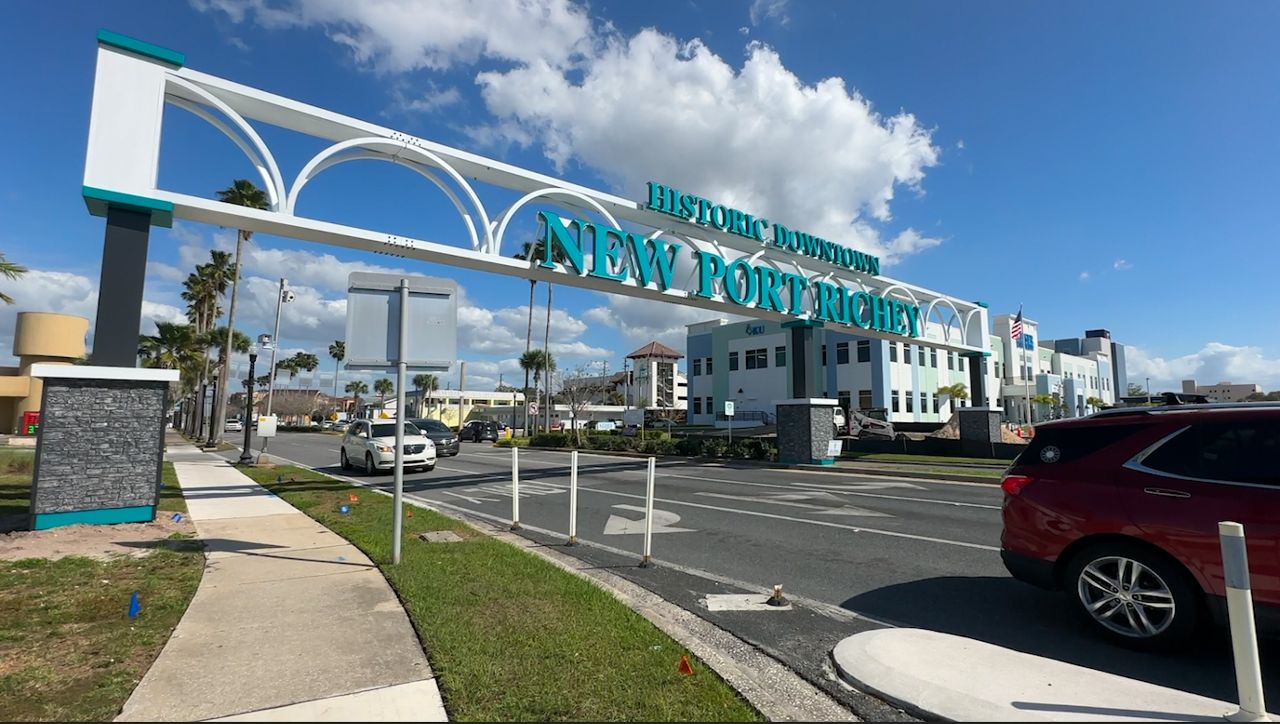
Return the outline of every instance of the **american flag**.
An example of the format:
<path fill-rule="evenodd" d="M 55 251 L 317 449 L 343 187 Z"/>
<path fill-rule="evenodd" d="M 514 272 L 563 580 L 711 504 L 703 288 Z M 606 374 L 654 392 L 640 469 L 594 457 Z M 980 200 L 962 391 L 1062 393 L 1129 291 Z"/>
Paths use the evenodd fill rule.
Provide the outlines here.
<path fill-rule="evenodd" d="M 1019 340 L 1022 335 L 1023 328 L 1022 321 L 1023 317 L 1021 304 L 1019 310 L 1019 311 L 1011 327 L 1011 339 L 1015 342 Z"/>

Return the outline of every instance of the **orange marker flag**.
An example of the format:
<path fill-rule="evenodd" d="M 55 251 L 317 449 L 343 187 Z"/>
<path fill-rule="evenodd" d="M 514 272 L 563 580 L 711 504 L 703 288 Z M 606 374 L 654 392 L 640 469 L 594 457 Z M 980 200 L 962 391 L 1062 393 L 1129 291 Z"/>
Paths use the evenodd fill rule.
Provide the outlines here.
<path fill-rule="evenodd" d="M 686 655 L 682 655 L 679 662 L 678 669 L 678 673 L 688 676 L 694 675 L 694 670 Z"/>
<path fill-rule="evenodd" d="M 408 518 L 412 518 L 413 516 L 413 511 L 410 507 L 409 509 L 406 509 L 406 517 Z"/>
<path fill-rule="evenodd" d="M 352 502 L 356 502 L 358 501 L 358 497 L 354 494 L 350 494 L 349 497 L 349 501 Z"/>

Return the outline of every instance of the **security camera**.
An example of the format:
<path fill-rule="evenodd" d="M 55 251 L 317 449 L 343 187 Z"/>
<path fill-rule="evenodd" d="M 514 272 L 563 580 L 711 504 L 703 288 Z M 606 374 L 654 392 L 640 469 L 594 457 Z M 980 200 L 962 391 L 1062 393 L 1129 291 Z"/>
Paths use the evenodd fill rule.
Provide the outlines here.
<path fill-rule="evenodd" d="M 291 290 L 284 290 L 282 293 L 282 302 L 287 303 L 292 302 L 296 298 L 296 294 Z"/>

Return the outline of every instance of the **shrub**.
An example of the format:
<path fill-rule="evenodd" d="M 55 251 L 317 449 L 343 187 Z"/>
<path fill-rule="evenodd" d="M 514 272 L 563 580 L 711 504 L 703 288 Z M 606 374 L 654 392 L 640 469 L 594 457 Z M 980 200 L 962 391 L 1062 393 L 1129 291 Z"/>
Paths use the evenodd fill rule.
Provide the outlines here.
<path fill-rule="evenodd" d="M 547 432 L 533 435 L 529 440 L 529 445 L 537 447 L 572 447 L 573 438 L 570 434 L 562 432 Z"/>
<path fill-rule="evenodd" d="M 530 443 L 530 437 L 513 437 L 511 438 L 500 438 L 494 445 L 501 448 L 522 447 L 527 447 Z"/>

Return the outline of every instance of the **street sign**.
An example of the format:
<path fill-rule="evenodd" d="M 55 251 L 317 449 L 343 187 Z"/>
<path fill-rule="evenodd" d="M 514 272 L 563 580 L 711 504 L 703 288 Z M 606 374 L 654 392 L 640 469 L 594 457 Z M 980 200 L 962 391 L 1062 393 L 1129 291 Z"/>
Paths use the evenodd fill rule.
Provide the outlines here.
<path fill-rule="evenodd" d="M 273 415 L 263 415 L 258 417 L 257 432 L 257 436 L 261 438 L 267 438 L 276 436 L 277 428 L 277 416 Z"/>
<path fill-rule="evenodd" d="M 724 415 L 728 417 L 733 417 L 735 410 L 735 403 L 727 399 L 724 403 Z"/>
<path fill-rule="evenodd" d="M 346 326 L 347 369 L 395 370 L 402 360 L 409 369 L 439 372 L 447 371 L 456 360 L 457 340 L 457 283 L 448 279 L 354 272 L 349 275 Z M 407 282 L 408 294 L 405 348 L 401 354 L 399 337 L 401 310 L 401 281 Z"/>
<path fill-rule="evenodd" d="M 829 441 L 828 450 L 828 457 L 833 457 L 831 458 L 839 457 L 841 454 L 844 441 L 839 439 L 834 439 Z"/>
<path fill-rule="evenodd" d="M 529 413 L 532 415 L 537 415 L 539 412 L 539 406 L 538 402 L 529 402 Z"/>

